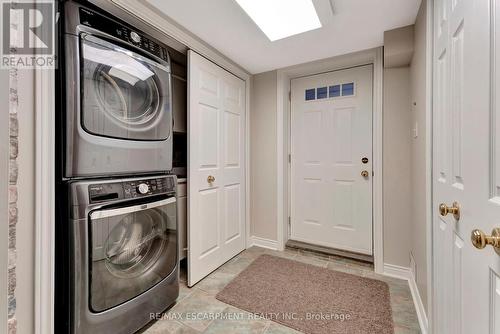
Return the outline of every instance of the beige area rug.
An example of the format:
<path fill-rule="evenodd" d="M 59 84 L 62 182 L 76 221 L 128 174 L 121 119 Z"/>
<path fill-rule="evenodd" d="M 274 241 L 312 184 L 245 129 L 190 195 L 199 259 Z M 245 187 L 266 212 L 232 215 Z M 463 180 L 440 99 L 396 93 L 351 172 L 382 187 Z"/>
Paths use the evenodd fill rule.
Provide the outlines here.
<path fill-rule="evenodd" d="M 308 334 L 335 334 L 339 333 L 352 334 L 394 334 L 394 329 L 390 301 L 389 286 L 384 282 L 335 271 L 295 261 L 267 255 L 261 255 L 232 281 L 216 296 L 218 300 Z"/>

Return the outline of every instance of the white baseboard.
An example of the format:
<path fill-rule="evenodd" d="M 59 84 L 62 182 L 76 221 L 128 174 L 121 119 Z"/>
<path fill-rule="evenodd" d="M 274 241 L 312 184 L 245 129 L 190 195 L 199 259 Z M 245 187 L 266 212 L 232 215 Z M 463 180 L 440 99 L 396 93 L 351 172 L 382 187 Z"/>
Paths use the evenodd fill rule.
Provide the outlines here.
<path fill-rule="evenodd" d="M 409 284 L 418 317 L 420 326 L 421 328 L 422 334 L 427 334 L 428 332 L 428 320 L 424 305 L 423 304 L 417 285 L 415 279 L 412 274 L 412 276 L 410 280 L 409 279 Z"/>
<path fill-rule="evenodd" d="M 410 268 L 384 263 L 384 269 L 383 273 L 384 275 L 400 279 L 406 280 L 410 280 L 412 276 L 410 269 Z"/>
<path fill-rule="evenodd" d="M 278 250 L 278 241 L 268 239 L 254 236 L 250 236 L 251 246 L 256 246 L 273 250 Z"/>
<path fill-rule="evenodd" d="M 420 327 L 422 334 L 428 334 L 428 320 L 422 300 L 416 283 L 415 278 L 410 268 L 389 264 L 384 264 L 384 275 L 401 279 L 408 281 L 418 318 Z"/>

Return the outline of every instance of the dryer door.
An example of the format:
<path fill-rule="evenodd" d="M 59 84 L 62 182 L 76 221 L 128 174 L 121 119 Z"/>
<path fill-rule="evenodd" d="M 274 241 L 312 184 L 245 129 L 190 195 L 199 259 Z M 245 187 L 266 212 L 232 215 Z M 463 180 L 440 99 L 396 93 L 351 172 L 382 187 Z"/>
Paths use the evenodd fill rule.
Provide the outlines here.
<path fill-rule="evenodd" d="M 133 298 L 150 289 L 166 277 L 174 270 L 178 260 L 177 245 L 176 199 L 173 197 L 152 203 L 102 210 L 96 210 L 90 213 L 89 226 L 89 257 L 90 307 L 92 312 L 99 312 L 112 308 Z"/>
<path fill-rule="evenodd" d="M 168 64 L 162 64 L 102 39 L 88 34 L 82 34 L 80 39 L 81 53 L 81 79 L 82 99 L 80 121 L 83 128 L 86 132 L 100 136 L 131 140 L 143 140 L 156 141 L 168 139 L 172 129 L 171 86 L 170 69 Z"/>

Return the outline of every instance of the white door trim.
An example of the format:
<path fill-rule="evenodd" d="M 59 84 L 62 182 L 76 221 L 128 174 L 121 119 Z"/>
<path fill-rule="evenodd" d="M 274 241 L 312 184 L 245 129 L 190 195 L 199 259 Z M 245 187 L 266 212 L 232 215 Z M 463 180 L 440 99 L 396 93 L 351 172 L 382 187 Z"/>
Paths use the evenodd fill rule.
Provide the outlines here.
<path fill-rule="evenodd" d="M 374 106 L 373 110 L 374 114 L 373 122 L 374 126 L 373 139 L 373 154 L 375 175 L 373 181 L 373 196 L 374 248 L 374 268 L 377 273 L 382 272 L 384 263 L 383 248 L 384 244 L 383 233 L 383 160 L 383 49 L 378 47 L 374 61 Z"/>
<path fill-rule="evenodd" d="M 35 70 L 36 130 L 36 147 L 35 222 L 35 334 L 49 334 L 54 332 L 54 290 L 55 256 L 54 250 L 55 236 L 55 173 L 55 99 L 54 93 L 55 79 L 55 70 Z"/>
<path fill-rule="evenodd" d="M 290 85 L 290 80 L 297 77 L 306 76 L 363 65 L 374 64 L 373 128 L 373 169 L 375 173 L 373 180 L 373 238 L 375 271 L 382 274 L 384 269 L 383 254 L 382 184 L 382 148 L 383 92 L 383 51 L 381 47 L 346 55 L 335 57 L 306 64 L 288 67 L 277 71 L 277 151 L 278 161 L 277 165 L 278 189 L 277 195 L 278 211 L 278 248 L 283 250 L 288 239 L 288 218 L 290 214 L 290 165 L 287 160 L 290 152 L 290 103 L 289 99 Z"/>
<path fill-rule="evenodd" d="M 426 279 L 427 283 L 427 323 L 423 322 L 426 328 L 421 328 L 424 334 L 428 332 L 430 328 L 433 328 L 433 251 L 432 242 L 433 238 L 432 231 L 433 207 L 432 169 L 433 163 L 433 126 L 432 122 L 433 116 L 433 44 L 434 10 L 434 0 L 427 0 L 426 35 L 426 126 L 426 138 L 425 157 L 428 162 L 426 168 L 426 194 L 427 198 L 426 209 L 426 248 L 427 257 L 426 261 L 427 271 L 427 275 Z"/>
<path fill-rule="evenodd" d="M 35 270 L 34 293 L 34 334 L 54 334 L 55 268 L 55 130 L 55 116 L 56 112 L 55 97 L 55 70 L 51 69 L 34 70 L 35 102 L 34 108 L 35 114 L 35 223 L 35 249 L 34 254 Z"/>

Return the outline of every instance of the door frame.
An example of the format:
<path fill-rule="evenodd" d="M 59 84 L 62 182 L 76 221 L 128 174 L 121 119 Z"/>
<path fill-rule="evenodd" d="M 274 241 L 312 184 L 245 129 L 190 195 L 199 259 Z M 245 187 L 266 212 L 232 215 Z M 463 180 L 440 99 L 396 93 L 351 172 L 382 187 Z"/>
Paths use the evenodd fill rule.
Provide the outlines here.
<path fill-rule="evenodd" d="M 383 47 L 368 50 L 317 61 L 311 63 L 284 68 L 277 71 L 277 153 L 278 157 L 277 174 L 278 192 L 277 196 L 278 210 L 278 248 L 283 251 L 289 236 L 289 218 L 291 214 L 291 165 L 288 160 L 291 153 L 291 110 L 290 91 L 292 79 L 345 69 L 359 66 L 372 64 L 374 69 L 373 86 L 373 167 L 374 174 L 373 181 L 373 253 L 375 272 L 380 273 L 384 272 L 383 242 L 382 171 L 382 134 L 383 106 Z"/>
<path fill-rule="evenodd" d="M 420 322 L 423 334 L 427 334 L 433 327 L 434 311 L 433 288 L 434 290 L 433 277 L 433 232 L 432 234 L 433 226 L 433 85 L 434 79 L 433 75 L 434 47 L 434 0 L 425 0 L 427 5 L 426 16 L 426 111 L 426 139 L 425 156 L 427 161 L 426 172 L 426 194 L 427 198 L 426 217 L 426 251 L 427 257 L 426 261 L 427 271 L 427 313 L 422 309 L 417 308 L 417 312 L 419 319 L 423 318 Z"/>

